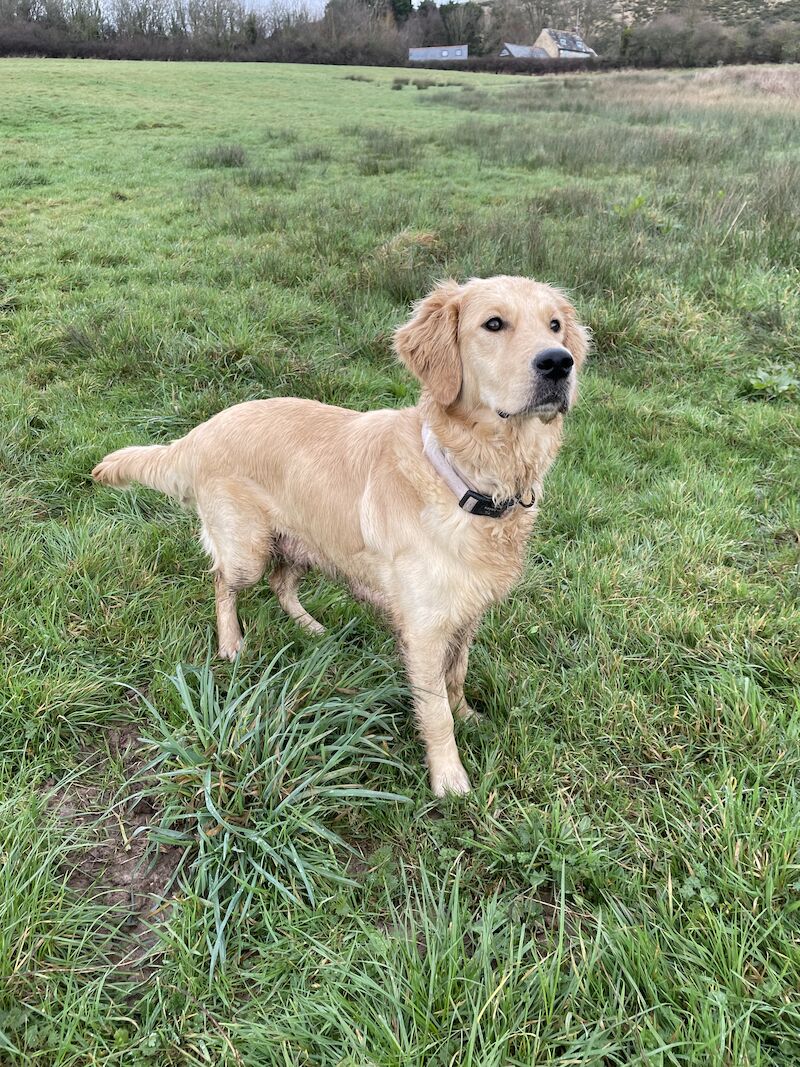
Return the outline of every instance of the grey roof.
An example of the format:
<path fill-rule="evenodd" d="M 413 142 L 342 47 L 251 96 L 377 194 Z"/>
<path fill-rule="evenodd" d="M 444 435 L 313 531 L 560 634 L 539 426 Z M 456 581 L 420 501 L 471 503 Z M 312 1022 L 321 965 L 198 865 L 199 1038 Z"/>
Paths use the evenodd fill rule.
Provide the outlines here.
<path fill-rule="evenodd" d="M 500 54 L 502 55 L 507 52 L 511 56 L 517 58 L 548 58 L 547 52 L 542 48 L 531 45 L 522 45 L 503 42 Z"/>
<path fill-rule="evenodd" d="M 427 61 L 434 60 L 446 61 L 466 59 L 468 55 L 468 44 L 446 44 L 438 46 L 408 48 L 408 58 L 412 61 Z"/>
<path fill-rule="evenodd" d="M 561 50 L 583 53 L 587 55 L 595 55 L 594 50 L 589 47 L 578 34 L 550 28 L 544 28 L 542 32 L 550 35 Z"/>

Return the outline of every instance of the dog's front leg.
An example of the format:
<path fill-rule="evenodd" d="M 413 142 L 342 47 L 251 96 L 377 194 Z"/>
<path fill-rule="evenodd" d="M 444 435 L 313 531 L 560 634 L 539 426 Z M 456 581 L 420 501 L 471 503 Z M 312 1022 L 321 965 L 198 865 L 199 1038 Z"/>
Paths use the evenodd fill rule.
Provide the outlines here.
<path fill-rule="evenodd" d="M 452 634 L 426 631 L 402 634 L 410 683 L 413 691 L 415 716 L 421 736 L 425 744 L 432 791 L 439 797 L 448 793 L 463 794 L 470 790 L 470 782 L 460 760 L 455 740 L 453 718 L 445 679 L 448 657 L 451 647 Z"/>

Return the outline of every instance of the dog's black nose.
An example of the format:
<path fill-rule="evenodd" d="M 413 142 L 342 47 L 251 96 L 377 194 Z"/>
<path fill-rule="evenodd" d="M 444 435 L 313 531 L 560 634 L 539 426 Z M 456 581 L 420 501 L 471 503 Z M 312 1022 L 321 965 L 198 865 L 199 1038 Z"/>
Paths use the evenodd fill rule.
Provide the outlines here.
<path fill-rule="evenodd" d="M 551 347 L 539 352 L 532 362 L 533 368 L 546 378 L 552 381 L 558 381 L 568 376 L 574 364 L 573 358 L 569 351 L 562 347 Z"/>

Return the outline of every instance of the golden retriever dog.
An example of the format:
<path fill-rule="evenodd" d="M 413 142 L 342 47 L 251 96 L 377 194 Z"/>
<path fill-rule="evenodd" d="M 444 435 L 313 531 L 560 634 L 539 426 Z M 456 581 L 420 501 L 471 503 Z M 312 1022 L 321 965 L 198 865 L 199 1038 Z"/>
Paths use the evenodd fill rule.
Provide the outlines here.
<path fill-rule="evenodd" d="M 423 385 L 417 406 L 360 413 L 304 399 L 276 398 L 242 403 L 219 413 L 170 445 L 131 446 L 111 453 L 94 468 L 93 477 L 105 485 L 124 486 L 133 480 L 159 490 L 198 511 L 202 543 L 212 560 L 220 656 L 233 660 L 243 643 L 235 607 L 237 592 L 258 582 L 272 563 L 269 583 L 282 607 L 298 624 L 318 634 L 324 630 L 298 599 L 298 581 L 310 566 L 345 580 L 356 596 L 371 601 L 387 615 L 403 651 L 434 794 L 465 793 L 471 788 L 456 747 L 453 716 L 472 716 L 463 692 L 469 649 L 480 618 L 490 604 L 503 599 L 520 576 L 544 478 L 560 446 L 563 417 L 575 400 L 577 378 L 589 341 L 571 304 L 560 291 L 521 276 L 440 282 L 394 335 L 395 352 Z"/>

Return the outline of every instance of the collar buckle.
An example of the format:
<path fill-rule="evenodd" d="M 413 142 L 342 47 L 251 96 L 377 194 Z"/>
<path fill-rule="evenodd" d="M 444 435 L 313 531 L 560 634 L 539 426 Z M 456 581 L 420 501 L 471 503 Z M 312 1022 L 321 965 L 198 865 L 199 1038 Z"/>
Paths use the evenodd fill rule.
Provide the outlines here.
<path fill-rule="evenodd" d="M 472 515 L 482 517 L 499 518 L 503 516 L 517 504 L 522 502 L 515 499 L 505 500 L 495 504 L 490 496 L 468 489 L 458 502 L 460 508 Z"/>

